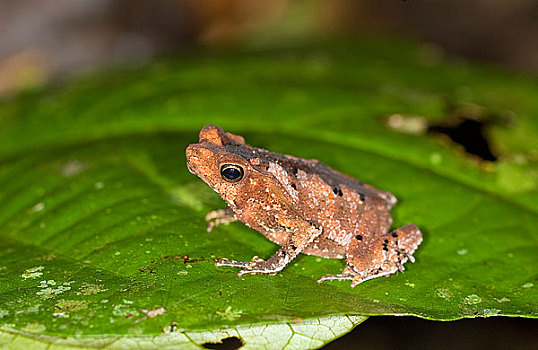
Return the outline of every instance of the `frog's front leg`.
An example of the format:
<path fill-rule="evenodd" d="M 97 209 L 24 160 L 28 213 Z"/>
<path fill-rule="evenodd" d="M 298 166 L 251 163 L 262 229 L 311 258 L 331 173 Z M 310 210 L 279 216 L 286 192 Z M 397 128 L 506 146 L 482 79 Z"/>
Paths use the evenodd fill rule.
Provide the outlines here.
<path fill-rule="evenodd" d="M 211 232 L 214 227 L 221 225 L 227 225 L 232 222 L 234 222 L 238 220 L 235 215 L 231 208 L 227 207 L 229 208 L 215 210 L 211 211 L 206 215 L 205 219 L 208 223 L 207 232 Z"/>
<path fill-rule="evenodd" d="M 292 232 L 290 238 L 286 244 L 281 247 L 276 253 L 267 260 L 262 260 L 255 256 L 251 262 L 242 262 L 223 258 L 216 261 L 216 266 L 223 266 L 240 267 L 244 270 L 239 271 L 238 275 L 251 274 L 275 274 L 279 272 L 290 262 L 307 246 L 317 237 L 321 234 L 322 230 L 320 226 L 304 221 L 286 219 L 285 222 L 287 225 L 282 225 Z M 288 226 L 289 224 L 293 224 L 293 226 Z"/>

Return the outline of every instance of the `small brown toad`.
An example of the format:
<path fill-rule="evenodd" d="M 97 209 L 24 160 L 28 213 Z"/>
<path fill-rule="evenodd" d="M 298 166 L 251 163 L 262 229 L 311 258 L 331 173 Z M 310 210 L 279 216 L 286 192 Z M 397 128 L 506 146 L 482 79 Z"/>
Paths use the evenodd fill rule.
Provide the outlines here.
<path fill-rule="evenodd" d="M 216 126 L 207 125 L 199 133 L 199 143 L 189 145 L 186 150 L 187 165 L 190 172 L 198 176 L 225 200 L 230 207 L 209 212 L 206 217 L 209 232 L 215 226 L 239 220 L 282 247 L 266 261 L 255 256 L 249 263 L 222 258 L 216 261 L 217 266 L 231 266 L 243 269 L 237 274 L 277 274 L 300 253 L 335 259 L 345 259 L 347 265 L 341 274 L 323 276 L 317 281 L 336 280 L 351 280 L 352 287 L 364 281 L 404 270 L 404 263 L 409 260 L 414 261 L 413 254 L 422 240 L 421 232 L 413 223 L 388 232 L 392 221 L 389 211 L 397 200 L 391 193 L 382 191 L 336 171 L 316 160 L 308 160 L 271 152 L 245 144 L 243 137 L 229 133 Z"/>

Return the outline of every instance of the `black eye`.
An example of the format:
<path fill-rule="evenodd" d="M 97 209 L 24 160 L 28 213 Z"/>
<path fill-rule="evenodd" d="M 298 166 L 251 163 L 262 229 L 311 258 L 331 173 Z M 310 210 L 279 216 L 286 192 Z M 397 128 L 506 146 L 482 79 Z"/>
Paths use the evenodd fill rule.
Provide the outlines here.
<path fill-rule="evenodd" d="M 238 165 L 234 164 L 223 164 L 221 167 L 220 172 L 222 177 L 227 181 L 232 182 L 236 182 L 242 179 L 244 175 L 244 171 L 242 167 Z"/>

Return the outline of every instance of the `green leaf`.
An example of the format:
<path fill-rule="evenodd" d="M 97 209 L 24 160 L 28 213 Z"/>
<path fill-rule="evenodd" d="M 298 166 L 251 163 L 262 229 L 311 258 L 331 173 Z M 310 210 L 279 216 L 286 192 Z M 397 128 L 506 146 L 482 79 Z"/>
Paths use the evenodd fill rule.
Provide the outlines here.
<path fill-rule="evenodd" d="M 136 336 L 124 337 L 120 335 L 81 339 L 81 338 L 41 335 L 35 334 L 39 329 L 37 323 L 29 324 L 21 331 L 10 329 L 0 332 L 0 345 L 11 349 L 46 348 L 51 350 L 58 349 L 78 349 L 82 346 L 89 348 L 108 348 L 115 349 L 138 348 L 158 348 L 169 347 L 185 349 L 199 349 L 206 346 L 231 344 L 242 345 L 240 349 L 281 349 L 285 347 L 295 349 L 317 349 L 335 338 L 343 335 L 351 329 L 365 320 L 366 316 L 349 316 L 345 317 L 333 316 L 323 317 L 324 318 L 310 319 L 296 323 L 274 324 L 247 326 L 238 326 L 233 328 L 208 331 L 199 331 L 180 332 L 170 326 L 157 336 Z M 234 348 L 230 346 L 226 348 Z"/>
<path fill-rule="evenodd" d="M 537 141 L 538 86 L 536 80 L 450 62 L 432 63 L 415 44 L 382 41 L 365 41 L 284 50 L 193 53 L 180 58 L 160 61 L 144 67 L 87 78 L 49 91 L 29 93 L 0 105 L 0 321 L 5 330 L 79 339 L 111 335 L 155 336 L 172 324 L 185 331 L 203 331 L 247 325 L 280 323 L 332 315 L 413 315 L 437 320 L 496 315 L 538 317 L 538 262 Z M 392 212 L 396 227 L 415 222 L 423 231 L 424 240 L 405 272 L 350 288 L 348 282 L 315 283 L 319 276 L 341 272 L 344 262 L 301 255 L 277 276 L 236 276 L 237 269 L 215 267 L 212 258 L 250 259 L 254 255 L 269 257 L 278 247 L 239 222 L 206 233 L 205 212 L 225 206 L 221 199 L 185 168 L 184 148 L 196 140 L 200 127 L 212 123 L 244 136 L 249 144 L 296 156 L 318 159 L 363 181 L 395 194 L 400 201 Z M 422 133 L 408 134 L 388 128 L 385 117 L 392 114 L 417 115 L 424 121 L 443 119 L 447 103 L 462 106 L 479 106 L 486 115 L 511 115 L 511 124 L 492 123 L 488 135 L 500 161 L 484 165 L 468 156 L 445 139 Z"/>

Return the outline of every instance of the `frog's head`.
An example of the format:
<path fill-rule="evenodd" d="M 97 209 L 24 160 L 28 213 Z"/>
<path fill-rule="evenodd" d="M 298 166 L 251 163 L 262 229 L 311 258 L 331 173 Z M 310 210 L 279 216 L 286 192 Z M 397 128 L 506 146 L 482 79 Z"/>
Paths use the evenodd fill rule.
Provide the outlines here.
<path fill-rule="evenodd" d="M 251 165 L 253 157 L 256 152 L 254 148 L 245 144 L 243 137 L 229 133 L 214 125 L 208 125 L 201 130 L 199 136 L 199 143 L 189 145 L 186 150 L 186 157 L 188 170 L 199 177 L 205 182 L 216 192 L 233 208 L 241 204 L 237 203 L 239 197 L 245 198 L 244 193 L 252 193 L 252 186 L 257 182 L 253 181 L 259 174 Z"/>

